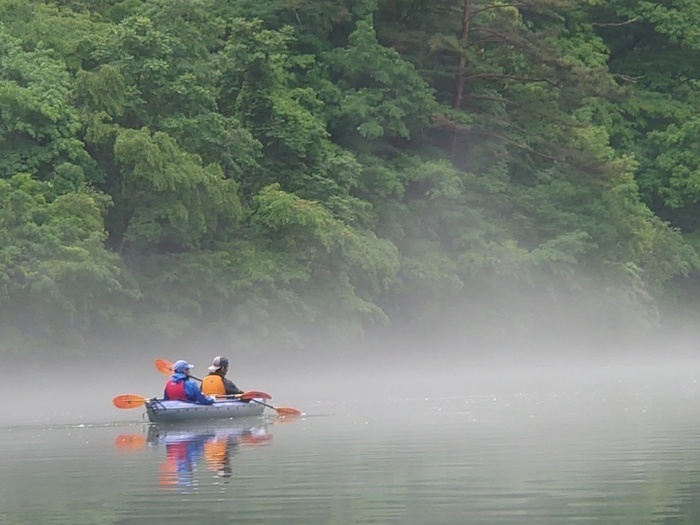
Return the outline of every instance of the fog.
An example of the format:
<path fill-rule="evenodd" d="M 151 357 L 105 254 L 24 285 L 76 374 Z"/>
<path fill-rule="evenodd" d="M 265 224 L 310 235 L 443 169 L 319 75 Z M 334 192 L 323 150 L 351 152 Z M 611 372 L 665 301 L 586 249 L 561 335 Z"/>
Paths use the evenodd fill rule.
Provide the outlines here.
<path fill-rule="evenodd" d="M 442 313 L 430 323 L 369 327 L 362 337 L 342 337 L 345 326 L 340 318 L 316 321 L 317 334 L 310 327 L 304 345 L 288 344 L 276 337 L 274 328 L 254 345 L 233 335 L 226 342 L 206 331 L 191 332 L 178 339 L 143 340 L 136 336 L 119 340 L 93 339 L 79 352 L 68 356 L 52 349 L 27 349 L 25 355 L 3 357 L 6 374 L 0 385 L 0 395 L 15 402 L 3 404 L 2 426 L 142 422 L 143 408 L 117 410 L 110 401 L 116 395 L 128 393 L 150 397 L 161 396 L 166 378 L 155 369 L 154 360 L 160 357 L 172 361 L 184 358 L 195 365 L 193 376 L 203 377 L 215 355 L 226 355 L 231 361 L 228 377 L 244 390 L 262 390 L 270 393 L 277 406 L 293 406 L 310 415 L 332 414 L 349 410 L 362 410 L 362 403 L 392 401 L 393 410 L 409 410 L 412 400 L 462 398 L 473 396 L 557 396 L 573 392 L 606 393 L 610 403 L 630 397 L 673 395 L 675 387 L 694 388 L 700 365 L 698 332 L 692 320 L 666 317 L 663 322 L 651 323 L 647 312 L 638 312 L 623 303 L 612 303 L 603 293 L 553 294 L 550 290 L 540 293 L 513 292 L 504 299 L 491 299 L 482 294 L 470 302 L 441 306 Z M 297 332 L 303 334 L 305 327 L 296 327 Z"/>
<path fill-rule="evenodd" d="M 692 331 L 649 331 L 642 337 L 621 332 L 606 343 L 598 324 L 573 320 L 567 324 L 553 313 L 554 322 L 539 322 L 530 333 L 514 329 L 506 315 L 482 328 L 466 322 L 464 327 L 437 325 L 434 331 L 368 333 L 353 344 L 318 337 L 303 350 L 274 345 L 247 352 L 205 335 L 177 341 L 97 341 L 85 355 L 4 359 L 7 372 L 0 389 L 4 397 L 0 457 L 7 482 L 0 520 L 10 523 L 97 523 L 95 516 L 106 516 L 104 523 L 192 523 L 203 516 L 260 523 L 427 523 L 552 524 L 599 515 L 604 523 L 652 523 L 660 516 L 684 515 L 675 502 L 694 497 L 698 453 L 696 445 L 700 361 Z M 193 375 L 202 377 L 214 356 L 222 354 L 231 360 L 229 376 L 240 388 L 269 391 L 275 405 L 296 407 L 307 415 L 287 423 L 269 417 L 254 424 L 265 426 L 274 439 L 263 447 L 236 443 L 228 457 L 235 476 L 227 486 L 208 466 L 204 443 L 199 457 L 196 444 L 237 423 L 224 421 L 175 426 L 171 443 L 187 444 L 189 462 L 174 462 L 179 446 L 147 442 L 143 407 L 118 411 L 110 401 L 121 393 L 160 397 L 167 378 L 155 369 L 154 359 L 185 359 L 195 364 Z M 122 435 L 134 437 L 134 450 L 124 450 L 115 444 Z"/>
<path fill-rule="evenodd" d="M 0 387 L 2 398 L 21 402 L 4 404 L 2 426 L 30 425 L 142 423 L 144 409 L 118 410 L 110 402 L 115 395 L 130 393 L 148 397 L 161 396 L 167 377 L 157 371 L 154 365 L 155 358 L 185 359 L 194 364 L 193 376 L 202 377 L 214 356 L 224 354 L 231 360 L 229 376 L 240 388 L 261 390 L 272 393 L 274 405 L 295 407 L 310 416 L 331 415 L 365 410 L 368 403 L 376 409 L 376 402 L 390 402 L 392 410 L 410 412 L 411 402 L 427 399 L 467 399 L 482 396 L 511 399 L 515 396 L 539 396 L 543 399 L 574 394 L 604 396 L 609 404 L 623 403 L 632 398 L 674 397 L 680 388 L 691 392 L 700 376 L 700 364 L 694 340 L 677 337 L 662 345 L 650 338 L 647 344 L 636 342 L 603 349 L 584 344 L 586 331 L 571 335 L 572 344 L 543 345 L 547 334 L 541 334 L 536 341 L 521 340 L 498 346 L 472 348 L 458 333 L 450 345 L 449 334 L 440 334 L 439 345 L 387 337 L 364 341 L 336 352 L 330 340 L 325 347 L 299 353 L 267 349 L 254 354 L 221 349 L 221 345 L 203 340 L 185 350 L 150 343 L 140 346 L 133 342 L 123 348 L 113 342 L 87 355 L 73 357 L 30 359 L 17 357 L 5 359 L 6 375 Z"/>

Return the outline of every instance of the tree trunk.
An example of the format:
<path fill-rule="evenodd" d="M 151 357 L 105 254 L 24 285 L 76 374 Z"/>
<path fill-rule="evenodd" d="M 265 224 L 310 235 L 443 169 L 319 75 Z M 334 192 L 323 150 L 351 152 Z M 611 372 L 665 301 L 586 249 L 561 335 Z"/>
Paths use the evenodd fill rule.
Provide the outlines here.
<path fill-rule="evenodd" d="M 458 110 L 462 110 L 462 105 L 464 93 L 466 61 L 466 50 L 470 27 L 472 0 L 464 0 L 462 19 L 462 28 L 460 38 L 460 47 L 462 52 L 459 57 L 455 96 L 454 101 L 454 108 Z M 458 132 L 456 125 L 453 133 L 451 153 L 453 160 L 456 152 Z"/>
<path fill-rule="evenodd" d="M 454 103 L 454 108 L 458 110 L 462 108 L 463 95 L 465 82 L 466 54 L 466 49 L 468 38 L 471 14 L 471 8 L 472 0 L 464 0 L 464 3 L 462 17 L 462 29 L 460 37 L 460 45 L 462 52 L 459 57 L 455 96 Z"/>

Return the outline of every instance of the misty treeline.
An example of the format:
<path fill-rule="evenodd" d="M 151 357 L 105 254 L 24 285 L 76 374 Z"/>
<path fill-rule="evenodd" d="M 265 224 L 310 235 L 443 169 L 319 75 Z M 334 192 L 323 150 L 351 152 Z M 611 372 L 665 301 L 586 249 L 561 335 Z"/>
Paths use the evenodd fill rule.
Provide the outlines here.
<path fill-rule="evenodd" d="M 525 336 L 573 315 L 602 329 L 618 326 L 637 332 L 682 312 L 692 321 L 700 310 L 700 203 L 700 0 L 526 0 L 513 3 L 477 0 L 0 0 L 0 344 L 4 352 L 86 347 L 91 336 L 119 338 L 127 334 L 169 340 L 206 334 L 245 347 L 273 340 L 290 348 L 308 343 L 309 335 L 356 342 L 363 333 L 396 330 L 408 335 L 454 329 L 499 330 Z"/>

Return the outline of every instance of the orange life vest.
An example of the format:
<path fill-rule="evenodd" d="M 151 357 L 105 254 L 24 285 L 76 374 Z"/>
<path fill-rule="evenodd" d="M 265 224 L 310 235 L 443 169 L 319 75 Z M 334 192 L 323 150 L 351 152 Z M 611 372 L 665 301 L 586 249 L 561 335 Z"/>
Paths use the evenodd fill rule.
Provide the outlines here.
<path fill-rule="evenodd" d="M 202 393 L 206 396 L 221 395 L 225 395 L 226 392 L 222 377 L 216 374 L 212 374 L 206 376 L 203 380 L 201 385 L 201 389 Z"/>

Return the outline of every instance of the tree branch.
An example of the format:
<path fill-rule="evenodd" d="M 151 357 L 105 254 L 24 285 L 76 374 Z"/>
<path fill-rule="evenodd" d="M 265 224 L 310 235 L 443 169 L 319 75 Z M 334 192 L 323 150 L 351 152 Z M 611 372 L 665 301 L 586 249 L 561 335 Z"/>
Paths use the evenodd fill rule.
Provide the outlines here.
<path fill-rule="evenodd" d="M 474 110 L 483 118 L 488 121 L 501 125 L 505 127 L 512 128 L 523 134 L 527 133 L 526 131 L 512 122 L 493 116 L 489 115 L 478 109 Z"/>
<path fill-rule="evenodd" d="M 481 44 L 486 43 L 498 42 L 502 42 L 503 39 L 499 38 L 498 39 L 493 37 L 494 36 L 489 36 L 477 40 L 472 42 L 467 45 L 467 48 Z"/>
<path fill-rule="evenodd" d="M 494 9 L 512 7 L 516 8 L 525 6 L 530 5 L 525 3 L 518 3 L 514 4 L 496 4 L 472 11 L 471 15 L 469 16 L 468 21 L 470 21 L 474 18 L 479 14 L 486 11 Z"/>
<path fill-rule="evenodd" d="M 508 99 L 496 97 L 476 95 L 466 95 L 467 98 L 477 100 L 481 100 L 498 102 L 513 105 L 517 107 L 522 107 L 521 105 L 515 102 Z"/>
<path fill-rule="evenodd" d="M 436 128 L 446 128 L 453 131 L 455 133 L 459 132 L 462 133 L 471 133 L 474 129 L 472 125 L 467 125 L 458 123 L 444 115 L 440 114 L 436 114 L 431 117 L 432 122 L 432 126 Z"/>
<path fill-rule="evenodd" d="M 636 83 L 638 80 L 644 78 L 643 76 L 632 77 L 627 75 L 621 74 L 614 74 L 613 76 L 622 80 L 626 82 Z"/>
<path fill-rule="evenodd" d="M 509 35 L 485 28 L 472 28 L 471 31 L 473 32 L 486 33 L 492 37 L 496 37 L 500 38 L 503 42 L 513 42 L 513 39 Z M 485 37 L 477 41 L 477 43 L 489 37 Z"/>
<path fill-rule="evenodd" d="M 634 18 L 623 22 L 617 23 L 602 23 L 592 22 L 591 25 L 595 27 L 620 27 L 628 25 L 636 22 L 641 18 L 638 16 Z"/>
<path fill-rule="evenodd" d="M 517 143 L 513 140 L 498 134 L 490 132 L 475 131 L 475 133 L 484 136 L 495 138 L 501 140 L 527 152 L 534 154 L 546 159 L 554 161 L 561 161 L 562 159 L 545 154 L 538 151 L 529 146 Z"/>
<path fill-rule="evenodd" d="M 486 73 L 481 73 L 479 74 L 471 75 L 464 78 L 465 82 L 472 80 L 481 79 L 503 79 L 520 81 L 527 82 L 544 82 L 553 86 L 554 87 L 559 87 L 557 84 L 547 79 L 541 78 L 528 77 L 513 75 L 506 74 Z"/>

